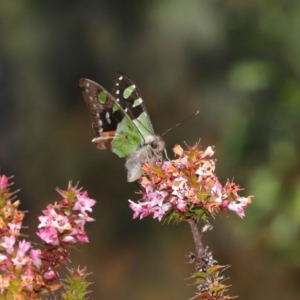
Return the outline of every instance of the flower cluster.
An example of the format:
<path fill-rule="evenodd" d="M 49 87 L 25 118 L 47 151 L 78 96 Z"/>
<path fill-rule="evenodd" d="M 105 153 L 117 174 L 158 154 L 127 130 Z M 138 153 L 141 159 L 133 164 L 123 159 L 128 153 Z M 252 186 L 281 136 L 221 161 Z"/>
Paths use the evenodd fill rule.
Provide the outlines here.
<path fill-rule="evenodd" d="M 174 153 L 178 156 L 178 159 L 159 162 L 152 165 L 146 163 L 143 167 L 145 175 L 141 179 L 142 193 L 142 198 L 137 204 L 129 199 L 130 207 L 134 212 L 134 218 L 140 217 L 141 219 L 147 216 L 152 216 L 160 221 L 163 219 L 166 221 L 176 220 L 174 221 L 193 220 L 198 221 L 200 218 L 205 219 L 216 216 L 220 210 L 233 211 L 240 217 L 244 217 L 244 210 L 251 201 L 252 195 L 246 198 L 238 195 L 239 186 L 228 180 L 223 187 L 215 174 L 215 160 L 210 158 L 214 153 L 213 147 L 209 147 L 202 152 L 198 143 L 192 147 L 185 151 L 178 145 L 173 148 Z"/>
<path fill-rule="evenodd" d="M 39 217 L 40 223 L 38 227 L 40 228 L 37 234 L 44 242 L 45 244 L 55 246 L 62 244 L 71 244 L 78 242 L 87 243 L 88 239 L 85 231 L 84 230 L 84 226 L 86 222 L 94 221 L 95 220 L 88 216 L 87 211 L 92 212 L 92 207 L 96 201 L 87 197 L 87 192 L 80 193 L 80 189 L 77 189 L 69 184 L 68 191 L 57 190 L 64 198 L 61 202 L 48 205 L 46 210 L 42 211 L 44 215 Z"/>
<path fill-rule="evenodd" d="M 48 205 L 46 210 L 43 211 L 43 216 L 39 216 L 40 224 L 37 234 L 43 241 L 44 247 L 41 249 L 33 249 L 31 243 L 25 240 L 19 240 L 24 212 L 19 211 L 18 208 L 20 201 L 16 200 L 14 194 L 9 191 L 9 179 L 4 175 L 0 176 L 0 269 L 2 272 L 0 276 L 0 297 L 24 299 L 40 299 L 38 294 L 53 291 L 59 288 L 61 284 L 56 283 L 56 279 L 60 279 L 59 272 L 62 264 L 66 263 L 69 257 L 68 246 L 77 242 L 87 243 L 88 239 L 84 229 L 85 223 L 94 220 L 86 213 L 92 211 L 91 207 L 95 204 L 95 200 L 88 198 L 87 193 L 70 184 L 67 191 L 57 190 L 64 197 L 60 202 L 53 205 Z"/>

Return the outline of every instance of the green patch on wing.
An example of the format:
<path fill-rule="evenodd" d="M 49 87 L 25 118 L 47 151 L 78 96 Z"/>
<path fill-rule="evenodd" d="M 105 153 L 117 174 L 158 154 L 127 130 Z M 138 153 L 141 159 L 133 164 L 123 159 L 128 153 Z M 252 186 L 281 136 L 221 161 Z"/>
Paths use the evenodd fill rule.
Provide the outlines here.
<path fill-rule="evenodd" d="M 133 121 L 138 129 L 138 130 L 140 133 L 144 138 L 148 136 L 152 136 L 153 134 L 152 130 L 152 126 L 148 117 L 147 116 L 147 115 L 144 111 L 137 119 L 133 120 Z"/>
<path fill-rule="evenodd" d="M 101 104 L 105 104 L 107 96 L 107 92 L 106 91 L 102 91 L 98 94 L 97 99 L 98 97 L 98 102 Z"/>
<path fill-rule="evenodd" d="M 125 115 L 122 121 L 118 124 L 114 139 L 113 138 L 112 145 L 112 151 L 120 157 L 125 157 L 129 155 L 134 152 L 137 148 L 141 146 L 143 142 L 143 139 L 132 120 L 126 115 Z"/>
<path fill-rule="evenodd" d="M 114 112 L 120 109 L 118 104 L 114 103 L 112 110 L 113 108 L 113 112 Z"/>
<path fill-rule="evenodd" d="M 128 87 L 124 90 L 123 95 L 123 97 L 126 99 L 128 99 L 133 92 L 136 88 L 136 86 L 134 85 L 132 85 Z"/>
<path fill-rule="evenodd" d="M 141 104 L 142 104 L 143 100 L 140 98 L 139 98 L 135 100 L 132 107 L 135 107 Z"/>

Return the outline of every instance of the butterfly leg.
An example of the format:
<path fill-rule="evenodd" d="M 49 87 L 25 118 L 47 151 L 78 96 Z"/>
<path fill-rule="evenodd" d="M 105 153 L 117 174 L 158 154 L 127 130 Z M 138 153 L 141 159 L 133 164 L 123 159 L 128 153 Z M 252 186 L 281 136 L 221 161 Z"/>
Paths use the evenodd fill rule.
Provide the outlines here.
<path fill-rule="evenodd" d="M 166 148 L 164 150 L 164 154 L 168 161 L 170 161 L 170 157 L 169 159 Z"/>

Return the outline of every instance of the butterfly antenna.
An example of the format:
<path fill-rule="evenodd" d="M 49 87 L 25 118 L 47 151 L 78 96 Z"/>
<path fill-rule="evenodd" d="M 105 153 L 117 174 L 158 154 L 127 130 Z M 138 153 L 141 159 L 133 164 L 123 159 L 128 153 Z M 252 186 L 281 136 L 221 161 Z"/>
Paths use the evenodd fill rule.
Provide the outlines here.
<path fill-rule="evenodd" d="M 168 132 L 173 129 L 185 122 L 190 119 L 198 115 L 200 111 L 198 109 L 197 111 L 185 119 L 181 121 L 165 131 L 162 135 L 163 136 Z"/>

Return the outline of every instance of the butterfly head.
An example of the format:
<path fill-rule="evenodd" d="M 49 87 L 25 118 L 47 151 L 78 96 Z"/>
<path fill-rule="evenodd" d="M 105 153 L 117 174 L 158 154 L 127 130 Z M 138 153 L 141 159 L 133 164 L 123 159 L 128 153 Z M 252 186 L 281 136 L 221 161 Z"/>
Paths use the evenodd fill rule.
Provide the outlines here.
<path fill-rule="evenodd" d="M 132 182 L 138 180 L 143 174 L 142 166 L 144 163 L 148 163 L 152 164 L 162 159 L 162 152 L 165 147 L 165 143 L 161 137 L 156 135 L 149 135 L 144 138 L 144 143 L 139 148 L 126 158 L 126 164 L 125 164 L 127 171 L 127 181 Z"/>
<path fill-rule="evenodd" d="M 149 145 L 150 146 L 153 153 L 159 154 L 163 151 L 165 147 L 165 143 L 163 139 L 160 136 L 156 135 L 150 135 L 145 138 L 145 145 Z"/>

